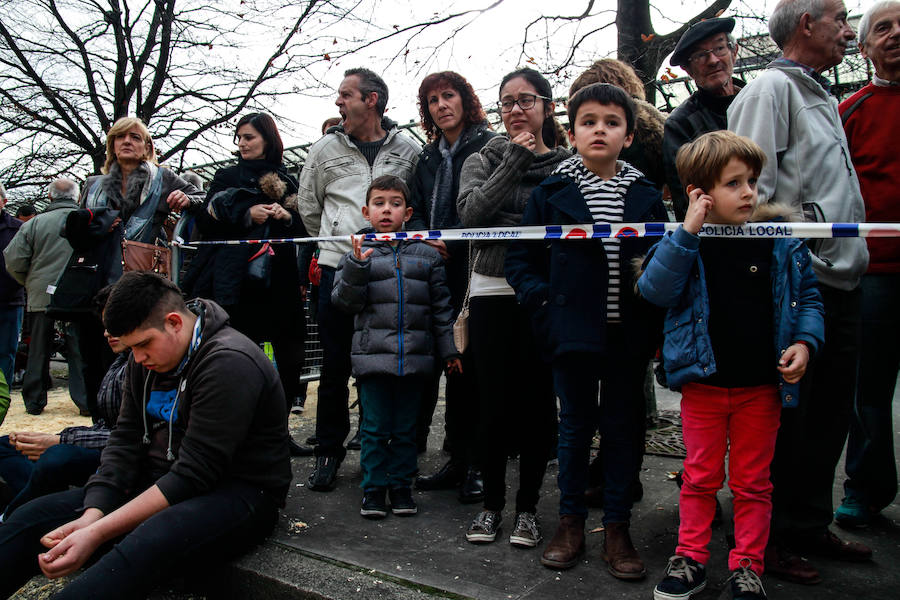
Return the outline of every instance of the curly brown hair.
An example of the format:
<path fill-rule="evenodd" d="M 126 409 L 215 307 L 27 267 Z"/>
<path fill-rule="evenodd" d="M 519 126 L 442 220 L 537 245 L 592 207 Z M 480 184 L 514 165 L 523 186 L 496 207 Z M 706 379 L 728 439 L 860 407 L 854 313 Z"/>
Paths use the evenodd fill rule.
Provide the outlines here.
<path fill-rule="evenodd" d="M 452 71 L 444 71 L 430 74 L 423 79 L 418 91 L 418 104 L 422 127 L 425 132 L 429 142 L 433 142 L 440 137 L 441 131 L 434 122 L 428 108 L 428 94 L 437 88 L 447 86 L 455 90 L 461 96 L 464 114 L 463 121 L 463 128 L 481 123 L 486 120 L 486 115 L 479 99 L 471 85 L 462 75 Z"/>
<path fill-rule="evenodd" d="M 631 66 L 620 60 L 609 58 L 605 58 L 596 61 L 571 84 L 569 92 L 570 98 L 580 89 L 594 83 L 607 83 L 615 85 L 625 90 L 631 97 L 646 100 L 643 84 Z"/>

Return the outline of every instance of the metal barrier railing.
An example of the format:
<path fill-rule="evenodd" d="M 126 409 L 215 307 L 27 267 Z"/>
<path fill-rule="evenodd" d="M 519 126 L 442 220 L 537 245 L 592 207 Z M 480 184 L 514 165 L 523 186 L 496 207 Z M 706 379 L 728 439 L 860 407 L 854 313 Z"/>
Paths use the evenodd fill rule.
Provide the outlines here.
<path fill-rule="evenodd" d="M 302 382 L 314 381 L 319 379 L 322 362 L 322 350 L 318 335 L 318 327 L 316 322 L 310 318 L 309 301 L 309 294 L 304 304 L 304 316 L 306 323 L 305 353 L 304 367 L 300 378 Z M 170 245 L 171 252 L 170 275 L 173 282 L 180 287 L 183 279 L 183 273 L 190 261 L 186 250 L 193 251 L 180 245 Z M 173 231 L 173 239 L 185 243 L 190 237 L 192 216 L 183 214 L 177 221 Z"/>

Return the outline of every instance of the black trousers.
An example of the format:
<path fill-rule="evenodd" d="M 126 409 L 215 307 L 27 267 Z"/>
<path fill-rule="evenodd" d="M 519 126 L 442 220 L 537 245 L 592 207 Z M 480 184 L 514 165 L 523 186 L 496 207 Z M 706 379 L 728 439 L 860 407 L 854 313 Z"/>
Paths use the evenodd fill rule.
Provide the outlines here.
<path fill-rule="evenodd" d="M 847 437 L 855 401 L 860 338 L 862 290 L 844 291 L 819 283 L 825 309 L 825 342 L 801 382 L 799 407 L 783 409 L 772 468 L 773 494 L 773 515 L 771 537 L 776 543 L 790 546 L 790 541 L 823 534 L 833 518 L 832 496 L 835 471 Z"/>
<path fill-rule="evenodd" d="M 323 355 L 318 391 L 318 399 L 316 419 L 317 456 L 333 456 L 342 461 L 346 453 L 343 443 L 350 431 L 349 410 L 348 406 L 349 392 L 348 384 L 351 373 L 351 348 L 353 329 L 353 316 L 342 312 L 331 303 L 331 293 L 334 283 L 335 269 L 323 266 L 319 294 L 318 315 L 319 339 L 322 347 Z"/>
<path fill-rule="evenodd" d="M 117 599 L 142 598 L 161 582 L 170 577 L 200 572 L 241 554 L 260 542 L 271 532 L 277 519 L 277 506 L 267 493 L 246 483 L 233 482 L 223 485 L 206 494 L 189 499 L 167 508 L 148 519 L 127 535 L 98 549 L 84 571 L 53 598 L 60 599 Z M 84 487 L 40 497 L 22 506 L 0 526 L 0 597 L 7 598 L 39 571 L 37 556 L 47 549 L 38 542 L 41 536 L 80 516 L 85 493 Z"/>
<path fill-rule="evenodd" d="M 533 335 L 530 318 L 512 295 L 470 298 L 470 340 L 481 404 L 479 423 L 485 496 L 484 507 L 488 510 L 500 511 L 505 507 L 506 467 L 510 449 L 519 449 L 519 482 L 516 500 L 516 512 L 535 512 L 546 467 L 556 441 L 557 424 L 556 409 L 550 365 L 540 359 Z"/>

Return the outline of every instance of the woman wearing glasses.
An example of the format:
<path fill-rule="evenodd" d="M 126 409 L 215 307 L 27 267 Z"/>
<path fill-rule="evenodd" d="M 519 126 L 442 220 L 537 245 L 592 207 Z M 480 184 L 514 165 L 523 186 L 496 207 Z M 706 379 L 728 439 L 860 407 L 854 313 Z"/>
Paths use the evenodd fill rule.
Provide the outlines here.
<path fill-rule="evenodd" d="M 470 343 L 482 410 L 480 416 L 481 440 L 489 440 L 482 452 L 485 497 L 484 510 L 477 515 L 465 535 L 471 543 L 486 543 L 496 540 L 505 504 L 505 481 L 507 457 L 514 444 L 521 441 L 516 515 L 509 542 L 520 547 L 535 547 L 542 539 L 535 513 L 539 491 L 555 439 L 557 425 L 550 369 L 539 357 L 528 316 L 518 304 L 513 291 L 504 277 L 505 242 L 474 242 L 472 277 L 470 283 Z M 457 211 L 465 227 L 498 227 L 519 225 L 532 190 L 569 156 L 553 114 L 552 90 L 546 79 L 536 71 L 526 68 L 507 74 L 500 85 L 499 107 L 507 136 L 493 137 L 478 154 L 471 155 L 463 165 Z"/>

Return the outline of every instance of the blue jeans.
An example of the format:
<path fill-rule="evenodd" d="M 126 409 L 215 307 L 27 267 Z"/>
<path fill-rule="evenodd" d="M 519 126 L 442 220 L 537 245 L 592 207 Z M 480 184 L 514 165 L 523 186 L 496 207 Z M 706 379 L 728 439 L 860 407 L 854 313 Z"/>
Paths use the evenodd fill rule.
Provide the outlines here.
<path fill-rule="evenodd" d="M 321 372 L 319 382 L 316 420 L 317 456 L 331 456 L 343 460 L 346 453 L 343 444 L 350 430 L 348 402 L 349 394 L 348 383 L 351 373 L 351 347 L 353 331 L 353 316 L 342 312 L 331 303 L 331 294 L 336 270 L 329 267 L 322 267 L 318 309 L 318 332 L 323 354 Z"/>
<path fill-rule="evenodd" d="M 15 356 L 17 351 L 19 336 L 21 329 L 24 308 L 19 305 L 14 307 L 0 308 L 0 368 L 8 385 L 12 387 L 14 371 Z"/>
<path fill-rule="evenodd" d="M 5 509 L 5 518 L 9 517 L 15 509 L 32 499 L 55 492 L 66 490 L 70 486 L 83 486 L 99 465 L 101 450 L 81 447 L 68 444 L 58 444 L 47 449 L 36 461 L 32 461 L 11 447 L 8 436 L 3 436 L 0 440 L 0 476 L 7 480 L 10 487 L 16 495 Z"/>
<path fill-rule="evenodd" d="M 602 462 L 604 481 L 604 524 L 630 521 L 632 502 L 632 484 L 638 473 L 642 460 L 645 411 L 643 388 L 647 359 L 585 352 L 564 354 L 553 362 L 554 387 L 560 402 L 558 459 L 559 463 L 560 515 L 586 516 L 588 511 L 584 498 L 588 480 L 590 448 L 594 432 L 600 428 L 600 458 Z"/>
<path fill-rule="evenodd" d="M 847 449 L 845 493 L 873 509 L 880 510 L 892 503 L 897 493 L 897 471 L 894 453 L 892 413 L 892 401 L 900 363 L 900 313 L 897 309 L 900 304 L 900 274 L 868 274 L 862 279 L 862 339 L 856 402 L 854 416 L 851 422 Z"/>
<path fill-rule="evenodd" d="M 223 484 L 206 494 L 194 497 L 169 507 L 152 516 L 127 535 L 103 545 L 94 553 L 85 570 L 53 598 L 58 599 L 110 599 L 143 598 L 157 585 L 170 577 L 201 572 L 243 553 L 263 540 L 272 530 L 277 519 L 277 504 L 267 493 L 246 483 L 233 481 Z M 85 493 L 84 487 L 42 497 L 25 504 L 0 526 L 0 597 L 8 597 L 39 571 L 37 555 L 45 550 L 39 540 L 44 534 L 80 516 Z"/>
<path fill-rule="evenodd" d="M 373 375 L 359 380 L 361 402 L 364 406 L 361 434 L 361 448 L 360 461 L 363 478 L 361 486 L 364 490 L 379 488 L 397 488 L 410 487 L 417 467 L 416 424 L 420 399 L 425 390 L 427 378 L 420 376 Z"/>

